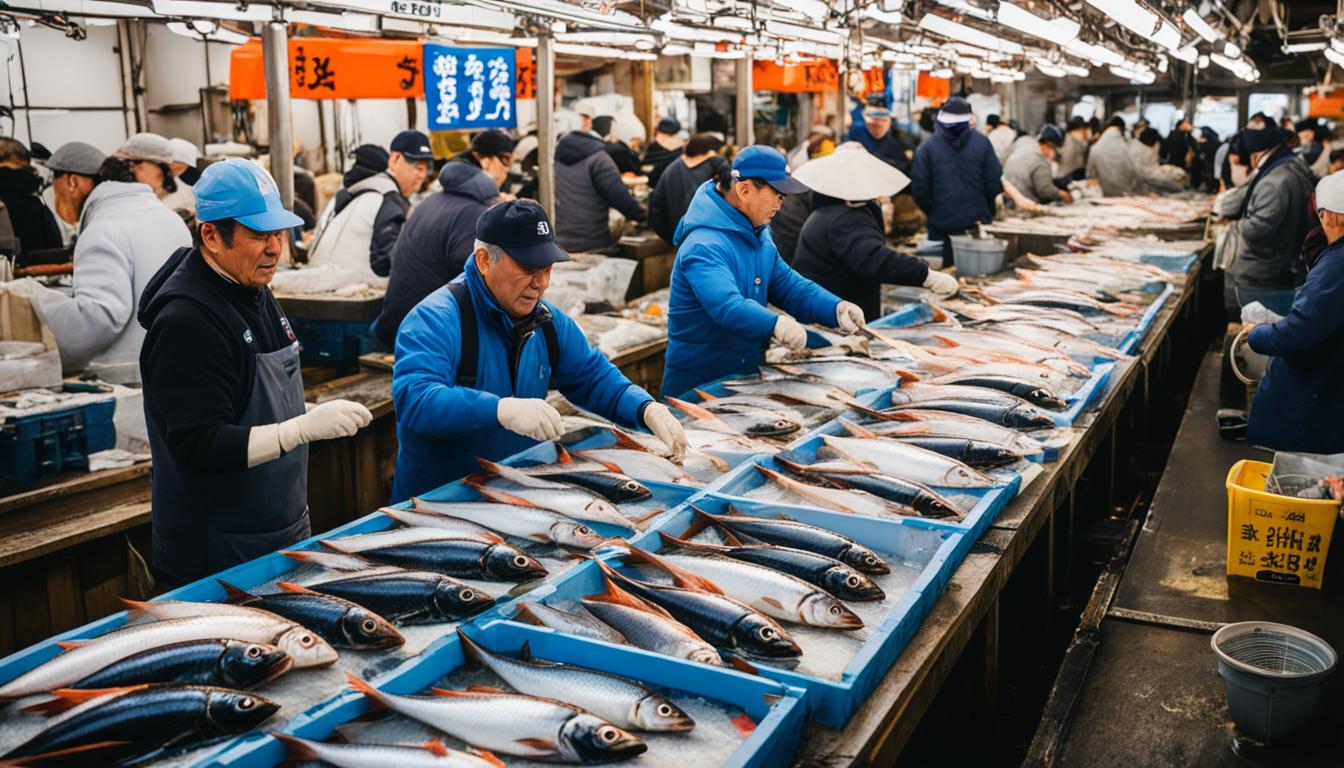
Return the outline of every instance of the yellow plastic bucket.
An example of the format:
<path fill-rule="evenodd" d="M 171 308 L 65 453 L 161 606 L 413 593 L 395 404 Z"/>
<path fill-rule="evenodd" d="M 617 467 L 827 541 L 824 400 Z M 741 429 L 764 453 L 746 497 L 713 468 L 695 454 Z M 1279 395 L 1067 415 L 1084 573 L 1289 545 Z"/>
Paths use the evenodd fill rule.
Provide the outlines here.
<path fill-rule="evenodd" d="M 1297 585 L 1319 589 L 1323 578 L 1325 562 L 1340 504 L 1332 500 L 1320 501 L 1273 494 L 1262 490 L 1273 465 L 1263 462 L 1243 460 L 1232 466 L 1226 481 L 1228 496 L 1227 568 L 1228 575 L 1245 576 L 1261 581 Z"/>

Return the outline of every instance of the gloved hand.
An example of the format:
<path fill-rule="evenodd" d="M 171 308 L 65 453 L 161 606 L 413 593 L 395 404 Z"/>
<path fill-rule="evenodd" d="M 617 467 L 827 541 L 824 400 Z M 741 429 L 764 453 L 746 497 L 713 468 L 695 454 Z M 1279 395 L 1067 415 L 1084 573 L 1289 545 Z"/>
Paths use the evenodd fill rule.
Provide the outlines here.
<path fill-rule="evenodd" d="M 800 351 L 806 348 L 807 342 L 807 334 L 803 326 L 790 316 L 781 314 L 776 321 L 772 335 L 773 340 L 795 351 Z"/>
<path fill-rule="evenodd" d="M 1282 317 L 1267 308 L 1261 303 L 1257 301 L 1246 305 L 1241 308 L 1241 320 L 1244 325 L 1271 324 L 1282 319 Z"/>
<path fill-rule="evenodd" d="M 866 320 L 863 310 L 856 304 L 846 301 L 840 301 L 836 307 L 836 317 L 837 325 L 843 333 L 853 333 L 857 331 L 865 324 Z"/>
<path fill-rule="evenodd" d="M 664 405 L 655 402 L 650 404 L 644 409 L 643 418 L 644 425 L 669 448 L 674 461 L 681 461 L 689 447 L 688 440 L 678 419 Z"/>
<path fill-rule="evenodd" d="M 922 287 L 930 290 L 940 297 L 949 297 L 955 295 L 959 288 L 958 280 L 946 273 L 930 269 Z"/>
<path fill-rule="evenodd" d="M 278 427 L 278 438 L 283 452 L 289 452 L 299 445 L 322 440 L 351 436 L 371 422 L 373 416 L 366 407 L 356 402 L 338 399 L 319 404 L 302 415 L 280 423 Z"/>
<path fill-rule="evenodd" d="M 513 432 L 541 441 L 550 441 L 559 439 L 564 433 L 562 418 L 558 411 L 543 399 L 506 397 L 500 399 L 497 408 L 497 419 L 501 427 Z"/>
<path fill-rule="evenodd" d="M 66 298 L 64 294 L 47 287 L 32 277 L 24 277 L 5 283 L 0 283 L 0 290 L 27 298 L 35 308 L 47 297 L 60 298 Z"/>

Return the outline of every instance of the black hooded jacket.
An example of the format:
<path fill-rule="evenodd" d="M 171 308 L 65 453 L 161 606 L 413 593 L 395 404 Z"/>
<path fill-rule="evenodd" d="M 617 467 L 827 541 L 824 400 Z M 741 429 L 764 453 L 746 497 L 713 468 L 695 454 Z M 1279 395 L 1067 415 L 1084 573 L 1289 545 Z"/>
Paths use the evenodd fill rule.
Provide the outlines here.
<path fill-rule="evenodd" d="M 19 240 L 21 253 L 25 254 L 62 247 L 62 238 L 53 214 L 40 197 L 41 179 L 31 167 L 18 168 L 0 168 L 0 200 L 6 208 L 15 234 Z"/>
<path fill-rule="evenodd" d="M 686 212 L 695 193 L 703 183 L 713 178 L 727 161 L 714 154 L 693 167 L 688 166 L 682 159 L 678 159 L 663 172 L 649 200 L 649 227 L 662 239 L 671 246 L 676 227 Z"/>
<path fill-rule="evenodd" d="M 608 221 L 608 209 L 615 208 L 629 220 L 643 221 L 646 213 L 626 187 L 614 162 L 604 149 L 605 142 L 594 134 L 575 131 L 567 134 L 559 141 L 556 151 L 556 226 L 554 235 L 557 243 L 567 251 L 601 251 L 613 247 Z"/>

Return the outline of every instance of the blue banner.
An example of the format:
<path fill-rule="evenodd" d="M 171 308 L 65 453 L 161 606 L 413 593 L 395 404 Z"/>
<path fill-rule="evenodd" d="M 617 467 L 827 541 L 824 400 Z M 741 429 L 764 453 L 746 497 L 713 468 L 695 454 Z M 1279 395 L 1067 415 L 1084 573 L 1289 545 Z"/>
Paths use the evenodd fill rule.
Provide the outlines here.
<path fill-rule="evenodd" d="M 429 127 L 433 130 L 470 130 L 494 128 L 511 128 L 516 126 L 516 54 L 513 48 L 466 48 L 427 44 L 423 48 L 423 68 Z"/>

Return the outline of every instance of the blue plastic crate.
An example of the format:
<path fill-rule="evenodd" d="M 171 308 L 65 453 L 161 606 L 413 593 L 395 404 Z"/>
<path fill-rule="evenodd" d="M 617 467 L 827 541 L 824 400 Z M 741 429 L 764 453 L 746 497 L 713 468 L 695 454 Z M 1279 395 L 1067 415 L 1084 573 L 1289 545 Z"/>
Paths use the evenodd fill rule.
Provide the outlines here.
<path fill-rule="evenodd" d="M 747 714 L 756 726 L 722 765 L 738 768 L 767 768 L 791 763 L 801 739 L 806 712 L 803 691 L 735 671 L 690 663 L 627 647 L 598 643 L 512 622 L 491 621 L 466 629 L 471 638 L 492 651 L 514 654 L 527 642 L 535 656 L 631 678 L 659 689 L 699 696 Z M 466 664 L 459 637 L 450 634 L 417 659 L 371 681 L 375 687 L 393 694 L 418 694 Z M 348 689 L 292 719 L 283 731 L 303 738 L 318 739 L 329 737 L 336 728 L 369 711 L 366 696 Z M 255 731 L 226 744 L 198 765 L 208 768 L 267 768 L 284 760 L 287 752 L 274 737 Z"/>
<path fill-rule="evenodd" d="M 301 345 L 300 352 L 301 363 L 307 365 L 347 365 L 357 363 L 360 356 L 381 348 L 373 335 L 370 322 L 290 317 L 289 322 Z"/>
<path fill-rule="evenodd" d="M 1117 346 L 1118 350 L 1131 355 L 1137 346 L 1148 333 L 1156 317 L 1166 302 L 1175 293 L 1174 288 L 1168 285 L 1147 308 L 1141 317 L 1137 326 L 1129 332 Z"/>
<path fill-rule="evenodd" d="M 105 400 L 32 415 L 0 419 L 0 493 L 10 493 L 32 485 L 42 478 L 63 471 L 87 469 L 89 454 L 115 447 L 116 431 L 113 419 L 116 407 L 115 399 Z"/>
<path fill-rule="evenodd" d="M 691 504 L 714 514 L 724 514 L 730 506 L 751 515 L 773 517 L 784 515 L 841 533 L 867 546 L 889 561 L 912 563 L 920 570 L 913 582 L 890 606 L 881 622 L 869 624 L 870 635 L 849 659 L 833 659 L 844 664 L 843 671 L 833 680 L 755 661 L 760 675 L 808 691 L 806 699 L 811 718 L 828 727 L 842 728 L 869 696 L 909 642 L 947 584 L 969 545 L 962 546 L 967 537 L 947 525 L 921 520 L 883 520 L 803 508 L 796 508 L 706 494 L 693 499 L 661 522 L 658 529 L 678 536 L 692 522 Z M 544 603 L 567 603 L 604 590 L 602 574 L 595 563 L 586 563 L 528 596 Z M 658 549 L 657 530 L 649 530 L 632 541 L 651 552 Z M 483 614 L 479 622 L 512 612 L 501 607 Z M 599 641 L 587 641 L 606 649 L 616 647 Z"/>

